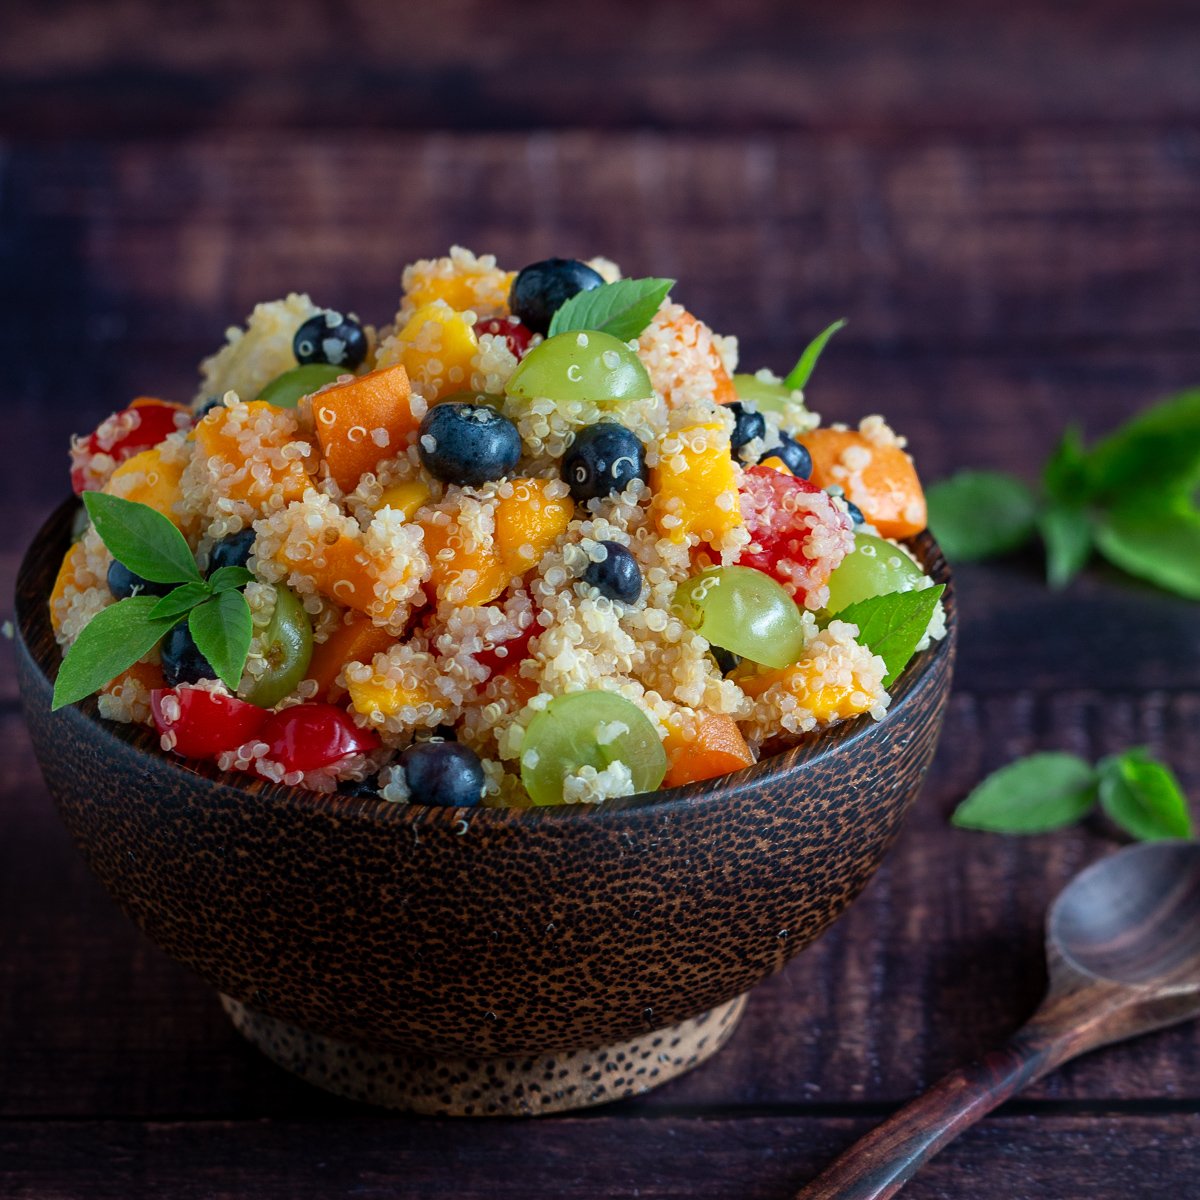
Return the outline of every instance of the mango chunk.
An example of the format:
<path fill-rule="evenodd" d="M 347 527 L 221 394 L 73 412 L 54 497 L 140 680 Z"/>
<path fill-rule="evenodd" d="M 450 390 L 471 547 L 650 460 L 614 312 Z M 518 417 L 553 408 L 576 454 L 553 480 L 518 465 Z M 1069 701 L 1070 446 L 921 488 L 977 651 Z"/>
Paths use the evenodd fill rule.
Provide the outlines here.
<path fill-rule="evenodd" d="M 183 462 L 165 460 L 161 449 L 156 447 L 139 452 L 117 466 L 104 488 L 104 492 L 128 500 L 145 504 L 167 517 L 182 530 L 189 523 L 175 511 L 175 505 L 181 498 L 180 482 L 184 468 Z"/>
<path fill-rule="evenodd" d="M 680 442 L 679 448 L 665 451 L 658 465 L 651 472 L 651 487 L 654 498 L 654 518 L 660 533 L 674 542 L 682 542 L 689 533 L 717 549 L 725 536 L 743 523 L 739 505 L 736 469 L 729 448 L 729 439 L 723 425 L 714 422 L 690 426 L 671 439 Z"/>
<path fill-rule="evenodd" d="M 515 479 L 513 496 L 501 498 L 495 513 L 496 543 L 503 564 L 510 575 L 520 575 L 537 565 L 559 536 L 565 532 L 574 514 L 574 504 L 570 497 L 549 497 L 548 490 L 558 491 L 554 481 L 538 479 Z"/>
<path fill-rule="evenodd" d="M 431 403 L 470 386 L 472 360 L 478 349 L 478 339 L 473 328 L 473 319 L 454 309 L 443 300 L 439 299 L 418 308 L 396 336 L 400 346 L 400 360 L 417 390 Z"/>

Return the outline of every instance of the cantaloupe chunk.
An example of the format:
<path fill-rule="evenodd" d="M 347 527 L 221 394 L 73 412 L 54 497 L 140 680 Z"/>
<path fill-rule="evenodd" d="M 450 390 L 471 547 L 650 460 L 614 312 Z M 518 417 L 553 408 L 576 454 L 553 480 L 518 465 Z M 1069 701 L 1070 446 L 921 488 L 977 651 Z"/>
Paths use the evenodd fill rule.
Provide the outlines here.
<path fill-rule="evenodd" d="M 193 430 L 198 454 L 208 460 L 209 474 L 223 495 L 261 509 L 269 498 L 278 495 L 286 502 L 300 499 L 311 481 L 303 458 L 283 458 L 278 452 L 291 443 L 304 441 L 297 432 L 294 414 L 263 401 L 252 401 L 229 408 L 219 406 L 209 411 Z M 254 454 L 249 462 L 240 442 L 255 442 Z"/>
<path fill-rule="evenodd" d="M 669 725 L 664 745 L 668 758 L 668 767 L 663 786 L 674 787 L 720 776 L 753 764 L 754 757 L 733 718 L 724 714 L 708 714 L 691 730 Z"/>

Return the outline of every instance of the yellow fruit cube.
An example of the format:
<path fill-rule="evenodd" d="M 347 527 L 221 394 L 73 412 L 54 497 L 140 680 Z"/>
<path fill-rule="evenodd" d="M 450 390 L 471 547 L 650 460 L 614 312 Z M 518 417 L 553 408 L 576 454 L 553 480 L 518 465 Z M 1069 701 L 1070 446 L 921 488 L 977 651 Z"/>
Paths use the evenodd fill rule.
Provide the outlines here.
<path fill-rule="evenodd" d="M 182 462 L 164 459 L 161 448 L 156 447 L 139 452 L 118 465 L 103 489 L 106 493 L 128 500 L 145 504 L 162 514 L 182 529 L 188 523 L 173 508 L 181 498 L 180 482 L 184 467 Z"/>
<path fill-rule="evenodd" d="M 536 479 L 514 479 L 513 495 L 501 499 L 495 512 L 496 544 L 502 561 L 509 574 L 520 575 L 534 567 L 568 526 L 574 514 L 574 505 L 569 496 L 552 498 L 547 495 L 548 490 L 556 491 L 562 486 L 555 481 Z"/>
<path fill-rule="evenodd" d="M 712 422 L 688 427 L 669 440 L 679 442 L 676 448 L 665 449 L 659 464 L 651 471 L 651 488 L 654 495 L 654 518 L 660 533 L 674 542 L 682 542 L 688 534 L 694 534 L 713 547 L 717 547 L 727 533 L 742 525 L 735 466 L 731 455 L 729 438 L 723 424 Z"/>
<path fill-rule="evenodd" d="M 378 512 L 385 508 L 389 508 L 402 512 L 406 520 L 411 520 L 416 511 L 431 498 L 429 488 L 422 481 L 414 479 L 393 485 L 384 490 L 378 504 L 374 506 L 374 511 Z"/>
<path fill-rule="evenodd" d="M 426 400 L 433 402 L 470 386 L 472 360 L 478 349 L 478 340 L 473 328 L 472 319 L 450 307 L 445 301 L 439 299 L 418 308 L 396 336 L 401 347 L 399 357 L 414 387 Z"/>

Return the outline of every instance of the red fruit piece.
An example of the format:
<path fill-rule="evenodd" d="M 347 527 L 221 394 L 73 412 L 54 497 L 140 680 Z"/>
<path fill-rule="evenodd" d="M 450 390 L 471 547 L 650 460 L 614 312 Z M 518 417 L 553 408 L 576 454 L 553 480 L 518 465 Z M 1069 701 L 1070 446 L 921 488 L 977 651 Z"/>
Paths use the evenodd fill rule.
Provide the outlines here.
<path fill-rule="evenodd" d="M 268 718 L 267 711 L 228 695 L 190 686 L 181 686 L 173 689 L 158 688 L 151 691 L 151 706 L 154 722 L 160 733 L 173 741 L 169 748 L 186 758 L 215 759 L 224 751 L 232 750 L 256 736 Z"/>
<path fill-rule="evenodd" d="M 71 482 L 76 494 L 102 488 L 116 465 L 143 450 L 156 446 L 170 434 L 190 424 L 190 418 L 184 421 L 179 414 L 189 411 L 181 406 L 142 396 L 128 407 L 108 416 L 89 437 L 74 440 L 71 451 Z"/>
<path fill-rule="evenodd" d="M 523 358 L 529 348 L 534 333 L 516 317 L 494 317 L 478 322 L 475 327 L 476 336 L 487 334 L 504 336 L 511 353 L 519 360 Z"/>
<path fill-rule="evenodd" d="M 356 725 L 345 710 L 332 704 L 313 702 L 292 706 L 270 715 L 256 736 L 269 747 L 264 758 L 281 766 L 285 772 L 306 772 L 320 770 L 348 756 L 377 749 L 380 743 L 375 734 Z"/>
<path fill-rule="evenodd" d="M 837 507 L 827 493 L 810 482 L 762 465 L 744 471 L 739 498 L 744 523 L 753 541 L 739 557 L 738 564 L 755 568 L 782 582 L 799 604 L 813 610 L 824 607 L 828 599 L 827 579 L 853 547 L 852 523 L 848 515 Z"/>
<path fill-rule="evenodd" d="M 542 632 L 542 627 L 533 619 L 529 625 L 514 637 L 474 654 L 475 660 L 488 671 L 489 676 L 511 672 L 528 656 L 529 643 L 535 635 Z"/>

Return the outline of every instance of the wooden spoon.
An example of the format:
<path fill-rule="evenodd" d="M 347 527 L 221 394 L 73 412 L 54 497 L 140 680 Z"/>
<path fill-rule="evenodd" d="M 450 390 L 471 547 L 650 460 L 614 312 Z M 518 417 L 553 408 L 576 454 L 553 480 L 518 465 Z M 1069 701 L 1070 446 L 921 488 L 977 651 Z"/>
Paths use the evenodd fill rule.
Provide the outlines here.
<path fill-rule="evenodd" d="M 1046 941 L 1049 983 L 1042 1005 L 1006 1045 L 971 1066 L 954 1071 L 855 1144 L 800 1194 L 797 1200 L 882 1200 L 895 1194 L 921 1166 L 961 1132 L 1030 1083 L 1084 1052 L 1200 1015 L 1200 841 L 1164 841 L 1131 846 L 1089 867 L 1071 881 L 1048 911 Z"/>

